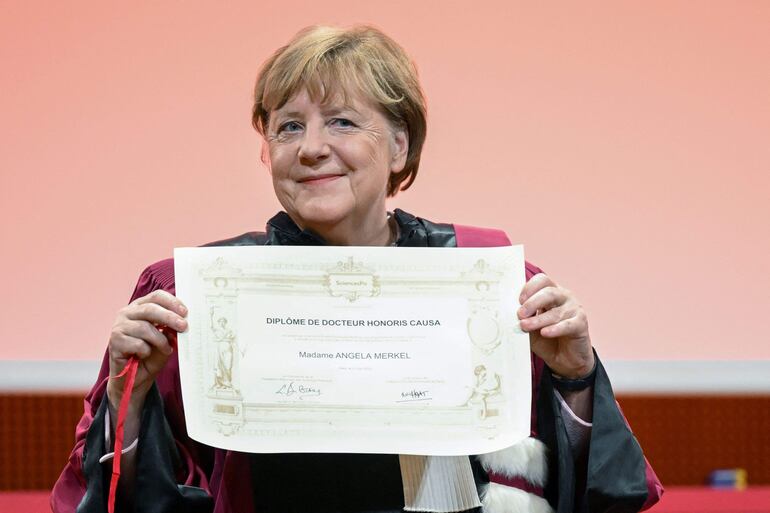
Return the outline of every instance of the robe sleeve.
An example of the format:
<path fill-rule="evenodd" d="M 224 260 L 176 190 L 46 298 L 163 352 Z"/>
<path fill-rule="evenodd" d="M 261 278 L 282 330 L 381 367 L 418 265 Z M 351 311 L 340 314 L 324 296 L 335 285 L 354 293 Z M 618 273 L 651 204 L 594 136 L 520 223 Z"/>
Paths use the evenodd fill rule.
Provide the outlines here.
<path fill-rule="evenodd" d="M 142 490 L 135 500 L 137 510 L 151 512 L 189 511 L 193 513 L 210 512 L 214 505 L 208 489 L 209 463 L 213 457 L 207 448 L 190 440 L 186 435 L 178 378 L 178 361 L 175 353 L 158 376 L 145 401 L 142 413 L 136 461 L 136 487 Z M 105 352 L 98 380 L 84 400 L 84 412 L 76 428 L 75 444 L 68 461 L 52 491 L 50 502 L 53 513 L 85 513 L 105 511 L 112 465 L 112 460 L 99 464 L 99 458 L 105 454 L 105 416 L 107 411 L 106 386 L 109 373 L 108 356 Z M 174 294 L 173 265 L 172 260 L 164 260 L 149 267 L 142 273 L 132 296 L 131 301 L 160 288 Z"/>
<path fill-rule="evenodd" d="M 584 475 L 580 475 L 574 460 L 562 415 L 563 411 L 556 397 L 549 372 L 542 372 L 537 408 L 538 414 L 538 434 L 549 450 L 549 478 L 544 495 L 558 513 L 578 511 L 624 513 L 637 512 L 649 508 L 658 501 L 663 491 L 661 484 L 645 457 L 615 399 L 609 379 L 597 355 L 597 371 L 593 394 L 593 419 L 588 452 L 588 460 Z M 583 489 L 583 493 L 576 494 L 577 489 Z"/>
<path fill-rule="evenodd" d="M 544 493 L 545 497 L 558 513 L 581 511 L 622 513 L 644 511 L 658 502 L 663 492 L 663 487 L 645 457 L 616 400 L 608 377 L 597 354 L 597 372 L 593 390 L 593 418 L 588 449 L 587 467 L 584 462 L 582 469 L 576 464 L 563 416 L 563 410 L 555 392 L 550 372 L 546 369 L 540 373 L 539 382 L 533 385 L 533 406 L 537 436 L 548 448 L 548 478 Z M 526 266 L 526 280 L 530 279 L 543 270 L 527 261 Z M 542 360 L 533 356 L 539 363 L 536 367 L 542 367 Z"/>

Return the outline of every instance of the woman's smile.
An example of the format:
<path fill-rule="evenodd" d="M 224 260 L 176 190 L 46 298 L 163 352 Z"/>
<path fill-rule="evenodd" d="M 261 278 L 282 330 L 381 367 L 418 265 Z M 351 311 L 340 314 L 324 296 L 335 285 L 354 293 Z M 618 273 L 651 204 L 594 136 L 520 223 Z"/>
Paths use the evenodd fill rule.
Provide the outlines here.
<path fill-rule="evenodd" d="M 316 175 L 303 178 L 298 180 L 299 183 L 306 185 L 320 185 L 335 181 L 340 178 L 346 175 L 342 174 L 322 174 L 320 175 Z"/>

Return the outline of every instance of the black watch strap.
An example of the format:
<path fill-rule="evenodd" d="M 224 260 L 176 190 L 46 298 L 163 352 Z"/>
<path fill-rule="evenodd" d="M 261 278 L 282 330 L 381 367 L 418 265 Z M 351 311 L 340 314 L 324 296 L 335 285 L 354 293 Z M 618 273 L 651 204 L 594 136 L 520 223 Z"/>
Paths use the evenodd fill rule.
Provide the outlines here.
<path fill-rule="evenodd" d="M 594 385 L 596 374 L 597 365 L 595 363 L 593 368 L 589 374 L 581 378 L 573 379 L 564 378 L 552 372 L 551 375 L 553 384 L 557 389 L 565 391 L 578 391 L 586 389 Z"/>

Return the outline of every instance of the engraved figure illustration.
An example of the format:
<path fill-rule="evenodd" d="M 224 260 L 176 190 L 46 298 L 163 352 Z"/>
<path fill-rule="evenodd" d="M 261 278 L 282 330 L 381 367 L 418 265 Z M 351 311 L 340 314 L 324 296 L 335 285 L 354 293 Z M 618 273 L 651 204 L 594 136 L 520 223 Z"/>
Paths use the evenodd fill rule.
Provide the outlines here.
<path fill-rule="evenodd" d="M 211 327 L 217 347 L 217 354 L 218 356 L 215 371 L 214 383 L 212 387 L 213 391 L 224 390 L 235 392 L 233 385 L 233 371 L 234 353 L 236 350 L 236 337 L 234 332 L 229 325 L 227 317 L 217 313 L 215 307 L 211 307 L 210 312 Z"/>
<path fill-rule="evenodd" d="M 474 369 L 475 379 L 475 384 L 471 393 L 464 406 L 474 405 L 479 407 L 479 418 L 483 420 L 490 416 L 496 415 L 496 413 L 490 410 L 488 406 L 488 398 L 501 394 L 501 377 L 496 372 L 490 377 L 485 365 L 479 365 Z"/>

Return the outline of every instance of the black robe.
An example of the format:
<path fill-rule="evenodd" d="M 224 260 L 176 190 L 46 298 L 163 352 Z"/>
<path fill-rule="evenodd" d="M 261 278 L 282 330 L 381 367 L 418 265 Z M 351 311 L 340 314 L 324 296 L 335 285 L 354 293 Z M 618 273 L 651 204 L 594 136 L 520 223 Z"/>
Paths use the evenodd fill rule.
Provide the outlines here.
<path fill-rule="evenodd" d="M 150 512 L 319 512 L 402 512 L 404 501 L 398 455 L 336 454 L 266 454 L 248 455 L 206 447 L 187 438 L 179 390 L 177 362 L 175 354 L 156 380 L 143 408 L 137 458 L 135 511 Z M 653 505 L 662 490 L 617 405 L 606 374 L 599 360 L 594 388 L 593 425 L 586 466 L 574 463 L 550 374 L 539 359 L 533 355 L 533 434 L 548 447 L 548 480 L 544 487 L 527 482 L 527 475 L 510 478 L 504 469 L 484 468 L 477 457 L 469 456 L 479 492 L 483 496 L 490 481 L 544 496 L 557 513 L 578 511 L 605 512 L 633 512 Z M 78 445 L 54 489 L 51 502 L 55 512 L 97 513 L 105 511 L 111 464 L 97 462 L 105 452 L 104 420 L 107 407 L 104 378 L 109 374 L 106 354 L 99 381 L 86 399 L 86 411 L 79 425 Z M 433 223 L 396 209 L 394 215 L 399 227 L 398 246 L 427 247 L 456 247 L 458 243 L 454 225 Z M 266 233 L 253 232 L 207 245 L 323 245 L 324 241 L 311 232 L 300 230 L 284 212 L 269 220 Z M 161 287 L 173 293 L 173 262 L 165 261 L 148 268 L 138 284 L 134 299 Z M 528 264 L 528 277 L 540 270 Z"/>

